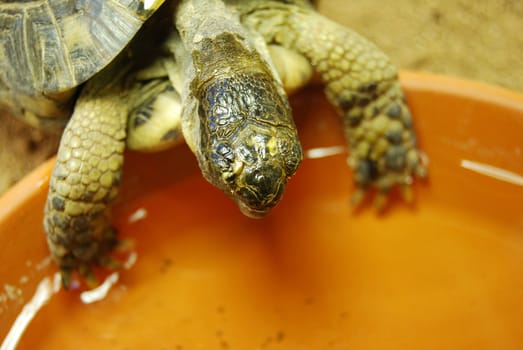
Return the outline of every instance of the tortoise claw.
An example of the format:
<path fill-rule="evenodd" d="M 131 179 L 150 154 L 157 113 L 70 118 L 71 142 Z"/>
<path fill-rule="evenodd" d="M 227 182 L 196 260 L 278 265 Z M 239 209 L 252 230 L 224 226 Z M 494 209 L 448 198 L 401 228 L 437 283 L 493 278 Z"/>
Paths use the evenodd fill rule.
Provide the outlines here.
<path fill-rule="evenodd" d="M 384 211 L 386 206 L 389 201 L 390 191 L 392 188 L 397 187 L 402 198 L 405 203 L 410 204 L 414 203 L 414 192 L 412 186 L 412 176 L 399 176 L 396 174 L 385 174 L 379 181 L 366 185 L 357 184 L 357 188 L 351 198 L 350 202 L 351 206 L 355 207 L 360 206 L 371 189 L 376 189 L 377 193 L 373 201 L 373 205 L 379 212 Z M 416 173 L 414 174 L 418 177 L 423 177 Z M 421 167 L 425 171 L 424 174 L 426 176 L 425 168 Z"/>
<path fill-rule="evenodd" d="M 69 270 L 62 269 L 60 272 L 61 280 L 63 288 L 67 290 L 70 289 L 71 285 L 71 271 Z"/>
<path fill-rule="evenodd" d="M 388 191 L 379 191 L 374 200 L 373 205 L 377 210 L 378 212 L 382 212 L 384 209 L 388 201 Z"/>
<path fill-rule="evenodd" d="M 99 284 L 98 280 L 95 275 L 91 267 L 86 264 L 82 264 L 75 269 L 81 277 L 89 289 L 96 288 Z M 73 271 L 69 268 L 62 268 L 60 272 L 62 285 L 65 290 L 71 289 L 73 282 Z M 75 280 L 74 285 L 78 284 Z"/>
<path fill-rule="evenodd" d="M 119 270 L 123 268 L 123 264 L 122 262 L 107 255 L 108 256 L 105 256 L 101 257 L 98 263 L 99 266 L 105 269 L 114 270 Z"/>
<path fill-rule="evenodd" d="M 82 265 L 77 268 L 80 275 L 81 275 L 87 286 L 89 290 L 90 289 L 96 288 L 99 284 L 99 282 L 95 275 L 93 270 L 89 265 L 85 264 Z"/>
<path fill-rule="evenodd" d="M 403 199 L 406 203 L 412 203 L 414 199 L 414 196 L 413 191 L 411 185 L 407 184 L 403 184 L 398 188 L 400 188 L 400 192 Z"/>
<path fill-rule="evenodd" d="M 117 253 L 124 253 L 128 252 L 134 248 L 135 246 L 135 241 L 131 239 L 119 239 L 116 244 L 113 251 Z"/>
<path fill-rule="evenodd" d="M 350 201 L 350 205 L 354 207 L 356 207 L 360 205 L 365 197 L 365 193 L 366 193 L 365 189 L 361 187 L 358 187 L 352 196 Z"/>

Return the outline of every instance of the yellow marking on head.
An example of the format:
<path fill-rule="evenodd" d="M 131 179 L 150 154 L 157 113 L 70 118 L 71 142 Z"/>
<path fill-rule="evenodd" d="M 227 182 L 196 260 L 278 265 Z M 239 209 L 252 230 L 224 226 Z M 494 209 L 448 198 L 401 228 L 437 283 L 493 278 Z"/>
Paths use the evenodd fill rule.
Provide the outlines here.
<path fill-rule="evenodd" d="M 278 147 L 277 138 L 273 137 L 271 137 L 267 143 L 267 148 L 271 156 L 274 156 L 278 154 Z"/>
<path fill-rule="evenodd" d="M 161 5 L 162 1 L 160 0 L 145 0 L 143 1 L 144 5 L 144 9 L 146 10 L 150 10 L 150 9 L 154 10 L 158 8 Z"/>

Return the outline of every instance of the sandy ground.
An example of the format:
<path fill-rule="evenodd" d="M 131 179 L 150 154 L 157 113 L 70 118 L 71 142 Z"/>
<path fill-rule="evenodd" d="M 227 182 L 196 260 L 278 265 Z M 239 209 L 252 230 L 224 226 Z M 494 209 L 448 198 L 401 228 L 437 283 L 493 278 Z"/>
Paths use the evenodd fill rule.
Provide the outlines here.
<path fill-rule="evenodd" d="M 336 21 L 347 25 L 375 42 L 403 69 L 427 71 L 478 80 L 523 92 L 523 0 L 492 0 L 486 1 L 458 0 L 398 0 L 394 1 L 370 0 L 319 0 L 320 11 Z M 24 175 L 43 161 L 55 153 L 59 136 L 46 134 L 34 129 L 11 117 L 0 114 L 0 194 Z"/>

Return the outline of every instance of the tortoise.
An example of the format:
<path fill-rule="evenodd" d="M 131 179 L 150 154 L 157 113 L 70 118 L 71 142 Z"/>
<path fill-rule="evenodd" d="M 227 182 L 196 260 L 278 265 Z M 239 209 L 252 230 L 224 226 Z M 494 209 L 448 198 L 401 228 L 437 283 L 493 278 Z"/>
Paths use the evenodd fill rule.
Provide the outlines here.
<path fill-rule="evenodd" d="M 44 227 L 51 252 L 61 271 L 64 287 L 69 287 L 72 272 L 80 272 L 90 288 L 97 284 L 92 269 L 97 266 L 116 268 L 120 264 L 111 258 L 111 252 L 119 243 L 116 232 L 110 225 L 109 207 L 117 194 L 122 175 L 123 153 L 125 147 L 137 150 L 155 150 L 168 147 L 184 139 L 196 157 L 204 177 L 234 200 L 245 215 L 262 218 L 279 202 L 289 179 L 296 171 L 303 157 L 302 150 L 285 91 L 293 91 L 307 84 L 316 72 L 324 82 L 326 96 L 339 112 L 351 153 L 347 161 L 353 170 L 356 189 L 352 202 L 357 203 L 369 189 L 377 189 L 376 206 L 382 207 L 390 189 L 398 184 L 407 195 L 414 176 L 424 177 L 427 173 L 417 146 L 411 116 L 398 81 L 397 69 L 377 47 L 356 33 L 320 15 L 308 0 L 74 0 L 14 1 L 0 3 L 0 103 L 31 123 L 46 127 L 58 127 L 66 122 L 50 184 L 44 219 Z"/>

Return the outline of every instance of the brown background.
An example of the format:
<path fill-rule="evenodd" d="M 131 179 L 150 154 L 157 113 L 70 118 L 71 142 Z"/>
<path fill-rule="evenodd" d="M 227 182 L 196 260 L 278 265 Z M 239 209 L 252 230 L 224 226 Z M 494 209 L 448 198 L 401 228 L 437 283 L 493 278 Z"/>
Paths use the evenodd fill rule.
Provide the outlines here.
<path fill-rule="evenodd" d="M 426 71 L 474 79 L 516 90 L 523 91 L 523 0 L 486 0 L 482 1 L 462 0 L 398 0 L 394 1 L 372 0 L 319 0 L 320 11 L 335 20 L 347 25 L 377 43 L 403 69 Z M 58 135 L 49 135 L 26 126 L 13 118 L 4 115 L 0 117 L 0 194 L 21 177 L 55 152 L 58 142 Z"/>

